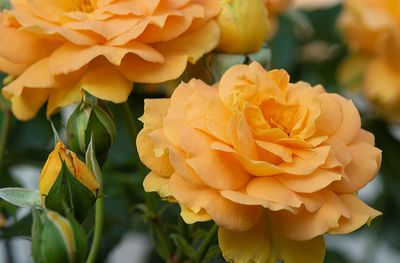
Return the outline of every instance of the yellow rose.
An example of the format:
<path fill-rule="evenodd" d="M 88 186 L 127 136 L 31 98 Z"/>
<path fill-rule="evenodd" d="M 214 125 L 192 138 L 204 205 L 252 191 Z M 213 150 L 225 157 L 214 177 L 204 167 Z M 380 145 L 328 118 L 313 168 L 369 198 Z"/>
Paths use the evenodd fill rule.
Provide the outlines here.
<path fill-rule="evenodd" d="M 365 88 L 365 92 L 370 101 L 376 105 L 382 116 L 391 121 L 400 121 L 400 70 L 392 67 L 382 59 L 376 58 L 369 63 L 365 72 L 365 78 L 363 84 Z"/>
<path fill-rule="evenodd" d="M 132 82 L 151 83 L 158 83 L 179 77 L 186 67 L 188 61 L 194 63 L 204 54 L 212 50 L 218 43 L 220 31 L 217 24 L 213 19 L 220 11 L 219 3 L 214 0 L 192 0 L 182 1 L 160 0 L 143 1 L 81 0 L 76 1 L 66 0 L 51 1 L 45 0 L 13 0 L 13 9 L 0 12 L 0 71 L 19 77 L 3 89 L 3 95 L 12 101 L 12 110 L 18 119 L 25 120 L 32 118 L 47 100 L 47 114 L 51 115 L 59 108 L 80 100 L 82 89 L 101 99 L 119 103 L 126 100 L 132 89 Z"/>
<path fill-rule="evenodd" d="M 181 216 L 188 223 L 211 220 L 219 225 L 219 242 L 224 258 L 231 262 L 273 262 L 283 259 L 285 263 L 302 262 L 323 262 L 325 251 L 323 233 L 341 234 L 354 231 L 380 214 L 358 198 L 356 193 L 376 176 L 381 160 L 381 151 L 374 147 L 374 136 L 362 128 L 359 114 L 352 102 L 336 94 L 326 93 L 321 86 L 313 87 L 303 82 L 289 83 L 289 75 L 283 70 L 265 71 L 259 63 L 234 66 L 225 73 L 220 82 L 213 87 L 194 79 L 187 83 L 182 83 L 174 92 L 171 99 L 158 99 L 146 100 L 144 114 L 141 118 L 144 126 L 137 139 L 138 152 L 143 163 L 152 170 L 145 179 L 144 187 L 147 192 L 157 191 L 161 197 L 176 200 L 182 208 Z"/>
<path fill-rule="evenodd" d="M 262 0 L 220 0 L 221 6 L 221 12 L 218 17 L 217 21 L 221 29 L 221 34 L 220 41 L 217 47 L 217 50 L 229 53 L 250 53 L 258 51 L 260 49 L 266 38 L 269 27 L 267 17 L 268 14 L 265 8 Z"/>
<path fill-rule="evenodd" d="M 78 158 L 74 152 L 68 150 L 62 142 L 58 142 L 54 150 L 50 153 L 46 162 L 41 172 L 39 180 L 39 192 L 42 197 L 43 201 L 47 195 L 55 182 L 62 168 L 62 161 L 64 161 L 69 172 L 85 186 L 96 196 L 99 188 L 99 185 L 94 175 L 90 169 Z"/>

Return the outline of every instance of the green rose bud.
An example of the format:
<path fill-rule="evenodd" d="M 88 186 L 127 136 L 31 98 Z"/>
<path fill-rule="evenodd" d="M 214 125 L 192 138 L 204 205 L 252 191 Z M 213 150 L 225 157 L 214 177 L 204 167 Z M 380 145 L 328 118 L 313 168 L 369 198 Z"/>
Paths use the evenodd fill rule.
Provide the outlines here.
<path fill-rule="evenodd" d="M 93 105 L 86 102 L 81 102 L 70 117 L 67 124 L 67 142 L 71 149 L 84 155 L 92 135 L 94 143 L 95 143 L 96 155 L 99 160 L 105 160 L 109 149 L 112 143 L 114 142 L 116 134 L 116 130 L 114 122 L 110 114 L 98 105 Z"/>
<path fill-rule="evenodd" d="M 40 263 L 69 262 L 67 263 L 82 263 L 85 259 L 87 248 L 87 242 L 85 233 L 83 229 L 75 220 L 72 216 L 64 217 L 57 213 L 52 211 L 42 212 L 37 210 L 33 210 L 32 244 L 32 251 L 35 262 Z"/>

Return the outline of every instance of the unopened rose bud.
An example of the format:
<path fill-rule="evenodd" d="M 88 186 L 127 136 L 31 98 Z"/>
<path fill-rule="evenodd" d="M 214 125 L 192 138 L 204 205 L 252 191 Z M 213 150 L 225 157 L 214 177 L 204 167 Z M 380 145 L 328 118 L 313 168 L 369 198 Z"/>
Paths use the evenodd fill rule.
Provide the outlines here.
<path fill-rule="evenodd" d="M 32 251 L 35 262 L 46 263 L 64 262 L 73 263 L 83 263 L 86 255 L 87 245 L 86 236 L 82 227 L 71 217 L 66 218 L 55 212 L 49 211 L 44 213 L 35 210 L 33 213 L 34 220 L 32 230 Z"/>
<path fill-rule="evenodd" d="M 67 125 L 67 142 L 72 150 L 85 154 L 87 147 L 88 146 L 92 136 L 95 144 L 96 154 L 100 160 L 106 158 L 101 158 L 102 156 L 106 156 L 110 147 L 115 140 L 116 130 L 114 122 L 109 113 L 99 106 L 86 103 L 87 102 L 81 102 L 69 119 Z"/>
<path fill-rule="evenodd" d="M 222 9 L 220 15 L 218 16 L 217 21 L 221 29 L 221 35 L 219 44 L 217 50 L 228 53 L 235 53 L 242 54 L 255 52 L 260 49 L 265 40 L 269 30 L 268 13 L 263 0 L 220 0 Z"/>
<path fill-rule="evenodd" d="M 72 210 L 78 220 L 83 220 L 86 216 L 87 212 L 95 201 L 99 187 L 96 177 L 90 169 L 79 159 L 75 153 L 67 149 L 62 142 L 58 142 L 55 148 L 50 154 L 42 170 L 39 181 L 39 191 L 41 195 L 43 204 L 45 207 L 59 212 L 64 214 L 66 207 Z"/>

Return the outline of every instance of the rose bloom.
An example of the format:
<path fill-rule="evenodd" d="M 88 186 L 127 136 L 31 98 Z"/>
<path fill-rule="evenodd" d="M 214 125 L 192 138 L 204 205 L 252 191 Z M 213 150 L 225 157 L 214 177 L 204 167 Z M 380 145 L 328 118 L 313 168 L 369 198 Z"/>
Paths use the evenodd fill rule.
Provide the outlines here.
<path fill-rule="evenodd" d="M 157 191 L 162 197 L 180 203 L 182 218 L 188 223 L 211 220 L 219 225 L 219 242 L 224 258 L 230 262 L 272 262 L 283 259 L 285 263 L 298 262 L 323 262 L 325 251 L 323 233 L 342 234 L 354 231 L 380 214 L 358 198 L 356 193 L 376 176 L 381 160 L 381 151 L 374 147 L 374 136 L 361 128 L 360 116 L 352 102 L 336 94 L 326 93 L 321 86 L 312 87 L 305 82 L 289 83 L 289 75 L 283 70 L 266 71 L 258 62 L 250 65 L 236 65 L 226 72 L 219 83 L 212 87 L 196 79 L 180 84 L 170 99 L 149 99 L 145 101 L 144 115 L 140 118 L 144 126 L 137 139 L 138 152 L 143 163 L 152 170 L 145 179 L 144 187 L 147 192 Z"/>
<path fill-rule="evenodd" d="M 339 71 L 339 79 L 344 87 L 358 86 L 375 106 L 383 117 L 390 121 L 400 121 L 400 116 L 399 112 L 400 106 L 400 63 L 400 2 L 396 0 L 348 0 L 344 2 L 344 8 L 339 20 L 339 26 L 347 43 L 351 49 L 352 53 L 342 64 Z M 358 68 L 355 72 L 354 68 Z"/>
<path fill-rule="evenodd" d="M 210 51 L 218 44 L 219 28 L 213 19 L 219 12 L 219 1 L 211 0 L 142 0 L 138 1 L 108 0 L 81 0 L 77 1 L 65 0 L 52 1 L 42 0 L 13 0 L 13 9 L 0 13 L 0 70 L 18 77 L 3 89 L 3 95 L 11 100 L 13 113 L 20 119 L 25 120 L 32 118 L 47 100 L 47 114 L 50 115 L 59 108 L 80 100 L 82 89 L 98 98 L 118 103 L 125 101 L 132 90 L 132 82 L 157 83 L 176 78 L 183 72 L 188 61 L 193 63 L 205 53 Z"/>

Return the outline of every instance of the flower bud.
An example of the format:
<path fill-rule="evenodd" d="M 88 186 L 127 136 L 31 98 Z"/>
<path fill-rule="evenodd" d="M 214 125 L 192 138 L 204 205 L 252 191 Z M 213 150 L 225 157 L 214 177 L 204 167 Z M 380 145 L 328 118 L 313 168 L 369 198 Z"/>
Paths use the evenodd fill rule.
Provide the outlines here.
<path fill-rule="evenodd" d="M 220 0 L 222 9 L 217 19 L 217 21 L 221 29 L 221 35 L 219 44 L 216 50 L 229 53 L 250 53 L 258 51 L 261 47 L 265 40 L 269 29 L 269 23 L 267 17 L 268 13 L 263 0 Z"/>
<path fill-rule="evenodd" d="M 78 158 L 74 152 L 68 150 L 62 142 L 58 142 L 55 148 L 50 154 L 42 170 L 39 181 L 39 191 L 41 195 L 43 205 L 48 208 L 65 214 L 65 208 L 70 208 L 78 220 L 83 220 L 86 216 L 87 212 L 95 201 L 99 187 L 96 177 L 90 169 Z"/>
<path fill-rule="evenodd" d="M 49 211 L 43 213 L 35 210 L 33 212 L 32 243 L 32 251 L 35 262 L 48 263 L 60 262 L 79 263 L 83 263 L 86 254 L 87 246 L 86 236 L 82 227 L 76 222 L 74 218 L 70 216 L 66 218 L 55 212 Z"/>
<path fill-rule="evenodd" d="M 67 125 L 67 142 L 72 150 L 85 154 L 87 146 L 88 146 L 92 135 L 95 143 L 96 155 L 100 160 L 106 158 L 101 158 L 102 156 L 106 156 L 111 145 L 115 139 L 116 134 L 116 130 L 114 122 L 108 112 L 103 109 L 98 105 L 94 105 L 82 102 L 76 109 L 69 119 Z"/>

